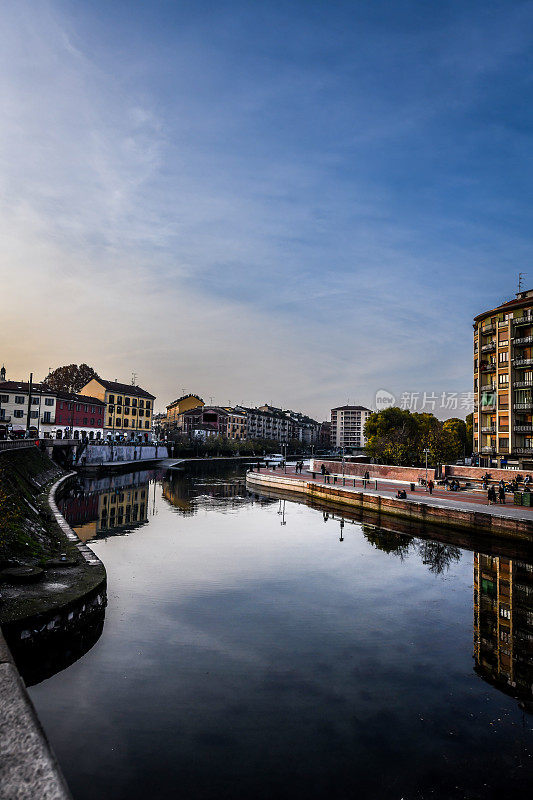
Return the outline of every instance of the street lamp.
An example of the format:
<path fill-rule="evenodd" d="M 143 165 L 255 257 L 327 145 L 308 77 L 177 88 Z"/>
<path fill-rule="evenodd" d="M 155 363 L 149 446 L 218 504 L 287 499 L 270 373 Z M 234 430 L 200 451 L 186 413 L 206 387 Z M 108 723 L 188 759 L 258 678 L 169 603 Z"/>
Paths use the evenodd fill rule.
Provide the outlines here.
<path fill-rule="evenodd" d="M 426 488 L 427 490 L 428 480 L 428 455 L 430 451 L 428 447 L 424 449 L 425 457 L 425 480 Z"/>

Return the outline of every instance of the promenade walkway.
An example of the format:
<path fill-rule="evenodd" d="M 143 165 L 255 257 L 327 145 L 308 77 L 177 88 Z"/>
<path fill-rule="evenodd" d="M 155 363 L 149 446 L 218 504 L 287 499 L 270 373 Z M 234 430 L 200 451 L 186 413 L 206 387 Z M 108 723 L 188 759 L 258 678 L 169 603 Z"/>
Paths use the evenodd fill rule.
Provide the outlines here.
<path fill-rule="evenodd" d="M 458 492 L 445 491 L 442 487 L 435 488 L 431 496 L 425 487 L 417 486 L 415 493 L 410 491 L 410 484 L 378 479 L 376 488 L 375 479 L 370 479 L 364 489 L 362 479 L 356 477 L 354 489 L 352 476 L 346 478 L 346 485 L 344 486 L 340 477 L 335 485 L 331 474 L 329 484 L 345 490 L 390 498 L 396 498 L 398 489 L 406 489 L 407 499 L 434 506 L 445 507 L 468 511 L 483 512 L 496 516 L 533 520 L 533 508 L 514 505 L 512 494 L 508 493 L 506 505 L 497 503 L 489 506 L 485 492 L 462 490 Z M 310 472 L 296 473 L 293 466 L 287 466 L 286 472 L 282 469 L 262 468 L 258 471 L 262 474 L 283 476 L 323 485 L 328 485 L 320 473 L 313 479 Z"/>

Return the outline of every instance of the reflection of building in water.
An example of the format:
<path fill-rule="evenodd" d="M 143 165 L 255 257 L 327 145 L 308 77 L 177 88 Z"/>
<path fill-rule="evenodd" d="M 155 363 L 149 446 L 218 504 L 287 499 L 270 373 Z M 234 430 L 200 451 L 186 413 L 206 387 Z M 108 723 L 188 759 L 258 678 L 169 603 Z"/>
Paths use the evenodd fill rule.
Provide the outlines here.
<path fill-rule="evenodd" d="M 244 480 L 228 481 L 196 482 L 189 477 L 183 477 L 178 474 L 167 480 L 162 480 L 162 489 L 163 497 L 173 506 L 185 515 L 194 514 L 197 510 L 202 498 L 226 499 L 247 497 L 248 494 Z"/>
<path fill-rule="evenodd" d="M 140 486 L 121 487 L 107 491 L 84 496 L 78 499 L 76 509 L 80 505 L 78 520 L 73 520 L 69 517 L 69 521 L 76 529 L 76 533 L 82 541 L 90 540 L 102 533 L 146 522 L 148 518 L 148 483 Z"/>
<path fill-rule="evenodd" d="M 527 703 L 533 702 L 533 565 L 517 560 L 474 553 L 474 654 L 477 673 L 486 680 L 512 696 Z"/>

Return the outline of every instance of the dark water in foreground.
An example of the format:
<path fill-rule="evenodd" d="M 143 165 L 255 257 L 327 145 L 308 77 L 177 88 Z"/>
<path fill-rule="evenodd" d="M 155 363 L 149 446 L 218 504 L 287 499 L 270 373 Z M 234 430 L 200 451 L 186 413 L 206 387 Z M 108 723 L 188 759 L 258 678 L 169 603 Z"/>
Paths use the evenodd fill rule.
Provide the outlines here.
<path fill-rule="evenodd" d="M 346 522 L 300 504 L 247 497 L 239 472 L 181 476 L 172 481 L 145 473 L 88 483 L 85 491 L 65 502 L 66 511 L 108 570 L 108 606 L 102 635 L 90 651 L 66 669 L 32 688 L 31 694 L 76 800 L 158 798 L 479 798 L 527 796 L 533 772 L 533 570 L 523 558 L 496 557 Z"/>

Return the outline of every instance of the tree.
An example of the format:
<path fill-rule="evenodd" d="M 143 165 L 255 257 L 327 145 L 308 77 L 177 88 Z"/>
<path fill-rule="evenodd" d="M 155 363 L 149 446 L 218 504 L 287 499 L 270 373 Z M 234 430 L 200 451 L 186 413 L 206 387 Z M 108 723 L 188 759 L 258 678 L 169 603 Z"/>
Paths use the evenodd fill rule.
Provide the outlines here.
<path fill-rule="evenodd" d="M 43 382 L 53 390 L 57 391 L 74 392 L 78 392 L 93 378 L 98 376 L 96 371 L 91 367 L 84 363 L 79 365 L 73 364 L 62 366 L 57 368 L 46 377 Z"/>
<path fill-rule="evenodd" d="M 474 431 L 473 426 L 473 411 L 467 415 L 465 423 L 466 427 L 466 455 L 471 455 L 473 451 L 473 435 Z"/>

